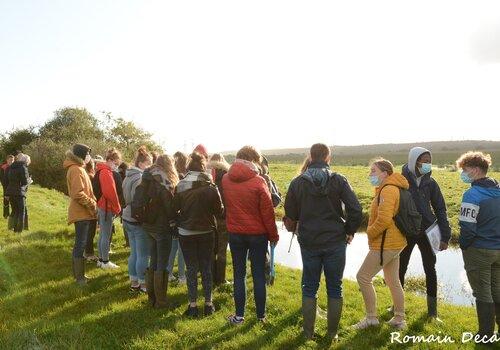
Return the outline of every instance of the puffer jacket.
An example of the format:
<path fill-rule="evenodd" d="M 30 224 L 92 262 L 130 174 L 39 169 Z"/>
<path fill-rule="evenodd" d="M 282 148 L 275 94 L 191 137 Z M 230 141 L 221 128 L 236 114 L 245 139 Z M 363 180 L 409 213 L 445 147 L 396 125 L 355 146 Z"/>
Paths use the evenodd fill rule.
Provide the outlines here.
<path fill-rule="evenodd" d="M 226 220 L 228 232 L 232 234 L 267 235 L 269 241 L 273 242 L 277 242 L 279 238 L 275 221 L 275 215 L 270 192 L 266 182 L 259 174 L 257 167 L 253 163 L 243 160 L 237 159 L 231 166 L 227 174 L 223 176 L 222 183 L 224 202 L 226 209 Z"/>
<path fill-rule="evenodd" d="M 117 189 L 112 169 L 104 162 L 99 162 L 96 166 L 96 177 L 98 172 L 98 177 L 102 194 L 98 201 L 98 207 L 106 212 L 110 212 L 116 215 L 120 214 L 121 208 Z"/>
<path fill-rule="evenodd" d="M 380 186 L 375 189 L 375 196 L 371 205 L 370 214 L 367 231 L 370 250 L 381 250 L 383 232 L 387 231 L 384 246 L 384 250 L 392 250 L 403 249 L 407 244 L 405 236 L 400 232 L 395 223 L 394 216 L 398 213 L 400 200 L 400 188 L 408 190 L 409 184 L 405 177 L 398 173 L 393 173 L 384 180 Z M 380 205 L 378 204 L 380 195 Z"/>

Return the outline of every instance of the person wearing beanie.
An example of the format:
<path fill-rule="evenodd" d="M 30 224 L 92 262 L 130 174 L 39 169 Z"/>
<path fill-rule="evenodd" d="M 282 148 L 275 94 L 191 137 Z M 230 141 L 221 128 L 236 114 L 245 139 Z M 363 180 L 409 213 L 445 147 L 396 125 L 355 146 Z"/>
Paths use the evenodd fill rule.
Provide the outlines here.
<path fill-rule="evenodd" d="M 67 178 L 68 194 L 70 198 L 70 203 L 68 209 L 68 225 L 74 224 L 75 228 L 75 241 L 72 256 L 73 275 L 77 283 L 82 286 L 88 283 L 88 279 L 85 275 L 85 267 L 84 252 L 87 241 L 87 237 L 92 223 L 97 217 L 97 206 L 96 199 L 94 195 L 90 178 L 85 169 L 85 165 L 91 160 L 90 154 L 91 150 L 88 146 L 80 144 L 75 144 L 72 149 L 66 152 L 66 158 L 63 165 L 67 172 Z"/>

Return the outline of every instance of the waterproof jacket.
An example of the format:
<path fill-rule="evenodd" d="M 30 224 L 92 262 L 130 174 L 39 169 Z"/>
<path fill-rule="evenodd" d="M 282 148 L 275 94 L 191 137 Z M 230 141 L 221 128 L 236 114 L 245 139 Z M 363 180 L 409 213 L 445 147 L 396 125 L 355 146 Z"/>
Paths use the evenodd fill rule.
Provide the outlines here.
<path fill-rule="evenodd" d="M 126 170 L 126 175 L 122 185 L 124 202 L 125 202 L 125 207 L 122 213 L 122 219 L 135 224 L 136 220 L 132 216 L 131 209 L 131 205 L 137 186 L 140 184 L 143 172 L 140 168 L 132 167 Z"/>
<path fill-rule="evenodd" d="M 116 185 L 112 169 L 104 162 L 99 162 L 96 166 L 96 176 L 98 176 L 101 192 L 102 194 L 98 201 L 98 207 L 106 212 L 110 212 L 116 215 L 120 214 L 121 208 Z M 118 177 L 120 175 L 117 173 Z"/>
<path fill-rule="evenodd" d="M 206 231 L 215 230 L 216 226 L 216 218 L 222 216 L 223 210 L 222 201 L 217 187 L 211 180 L 210 176 L 205 173 L 200 172 L 190 171 L 179 183 L 176 188 L 173 203 L 174 210 L 178 215 L 177 222 L 178 226 L 186 230 L 197 231 Z"/>
<path fill-rule="evenodd" d="M 5 193 L 6 185 L 6 172 L 9 167 L 8 163 L 5 163 L 0 166 L 0 181 L 2 185 L 3 190 Z"/>
<path fill-rule="evenodd" d="M 464 193 L 462 201 L 459 220 L 460 228 L 459 244 L 462 249 L 466 249 L 471 246 L 476 248 L 500 250 L 500 186 L 498 182 L 491 178 L 484 178 L 475 181 L 471 184 L 471 188 Z"/>
<path fill-rule="evenodd" d="M 68 209 L 68 225 L 78 221 L 90 220 L 94 220 L 98 217 L 96 212 L 97 208 L 96 200 L 93 191 L 91 181 L 84 167 L 84 160 L 75 155 L 70 151 L 66 151 L 66 158 L 63 165 L 67 172 L 67 184 L 70 201 Z"/>
<path fill-rule="evenodd" d="M 15 161 L 7 169 L 5 177 L 5 196 L 21 196 L 25 197 L 28 189 L 29 182 L 30 176 L 29 178 L 28 168 L 25 162 Z"/>
<path fill-rule="evenodd" d="M 375 196 L 371 205 L 370 214 L 367 231 L 369 246 L 370 250 L 380 250 L 384 231 L 386 231 L 386 236 L 384 244 L 384 250 L 396 250 L 403 249 L 407 244 L 405 236 L 400 232 L 395 223 L 394 216 L 399 212 L 400 195 L 399 188 L 408 190 L 409 184 L 405 177 L 398 173 L 393 173 L 384 180 L 380 186 L 375 188 Z"/>
<path fill-rule="evenodd" d="M 232 234 L 267 235 L 269 241 L 276 242 L 279 240 L 275 219 L 275 215 L 270 192 L 265 180 L 259 176 L 259 172 L 256 166 L 252 163 L 238 158 L 231 166 L 227 174 L 223 176 L 222 183 L 224 202 L 226 209 L 226 220 L 228 232 Z"/>
<path fill-rule="evenodd" d="M 212 177 L 213 181 L 217 187 L 219 191 L 223 204 L 224 208 L 225 208 L 224 201 L 222 183 L 223 176 L 228 172 L 229 168 L 229 164 L 227 163 L 214 161 L 210 161 L 208 165 L 208 167 L 210 170 Z M 225 209 L 221 218 L 219 219 L 225 219 Z"/>
<path fill-rule="evenodd" d="M 413 151 L 409 158 L 409 162 L 403 166 L 402 173 L 409 183 L 409 189 L 418 211 L 422 217 L 421 231 L 423 232 L 433 224 L 437 220 L 438 225 L 441 233 L 441 242 L 448 243 L 451 237 L 451 228 L 448 220 L 446 204 L 440 188 L 438 184 L 432 176 L 432 172 L 424 175 L 417 178 L 415 168 L 418 157 L 424 153 L 431 153 L 427 149 L 418 147 L 411 150 Z"/>
<path fill-rule="evenodd" d="M 291 219 L 299 222 L 298 229 L 298 239 L 301 246 L 310 249 L 326 249 L 346 240 L 346 235 L 353 235 L 359 227 L 362 221 L 362 207 L 347 180 L 344 176 L 330 171 L 328 164 L 324 163 L 312 163 L 303 174 L 295 178 L 290 184 L 285 201 L 285 215 Z"/>
<path fill-rule="evenodd" d="M 168 180 L 164 172 L 157 168 L 154 167 L 146 169 L 143 173 L 140 186 L 144 186 L 144 191 L 140 191 L 149 198 L 154 200 L 156 203 L 154 208 L 151 208 L 154 213 L 150 213 L 153 218 L 154 216 L 154 222 L 144 222 L 142 226 L 146 231 L 159 234 L 172 234 L 175 228 L 175 222 L 176 214 L 173 208 L 173 200 L 174 188 Z M 137 196 L 137 192 L 133 195 Z"/>

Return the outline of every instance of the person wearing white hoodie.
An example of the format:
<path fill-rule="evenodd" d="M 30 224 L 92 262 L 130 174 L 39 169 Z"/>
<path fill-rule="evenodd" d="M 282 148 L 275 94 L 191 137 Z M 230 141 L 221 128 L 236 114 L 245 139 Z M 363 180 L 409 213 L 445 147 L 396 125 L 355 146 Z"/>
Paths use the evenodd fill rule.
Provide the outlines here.
<path fill-rule="evenodd" d="M 404 287 L 404 280 L 410 258 L 416 244 L 419 248 L 426 277 L 426 284 L 428 315 L 429 319 L 434 319 L 440 322 L 437 311 L 437 278 L 435 266 L 436 262 L 436 256 L 426 236 L 425 231 L 437 221 L 441 234 L 440 250 L 446 250 L 451 236 L 451 229 L 448 221 L 446 205 L 445 201 L 438 184 L 432 176 L 432 156 L 430 150 L 420 147 L 415 147 L 410 150 L 409 154 L 408 163 L 403 166 L 402 175 L 406 177 L 410 185 L 409 190 L 416 205 L 417 209 L 422 216 L 421 233 L 417 239 L 407 238 L 407 245 L 400 255 L 400 263 L 399 274 L 401 283 Z"/>

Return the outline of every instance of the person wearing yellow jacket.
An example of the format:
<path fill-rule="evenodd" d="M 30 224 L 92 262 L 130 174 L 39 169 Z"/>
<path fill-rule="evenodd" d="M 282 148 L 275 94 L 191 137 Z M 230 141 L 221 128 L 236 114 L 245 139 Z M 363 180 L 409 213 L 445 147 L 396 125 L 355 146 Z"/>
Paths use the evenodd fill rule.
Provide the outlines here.
<path fill-rule="evenodd" d="M 357 274 L 357 280 L 364 299 L 366 311 L 366 317 L 352 327 L 356 329 L 363 329 L 373 326 L 379 325 L 376 304 L 376 295 L 372 282 L 373 278 L 379 271 L 383 269 L 385 281 L 391 292 L 394 308 L 394 317 L 387 323 L 398 329 L 406 329 L 404 302 L 404 293 L 399 278 L 399 257 L 401 252 L 407 244 L 406 239 L 396 226 L 394 218 L 399 209 L 400 189 L 409 189 L 409 183 L 403 175 L 394 172 L 394 168 L 391 162 L 382 158 L 377 158 L 372 162 L 370 170 L 370 182 L 375 187 L 375 196 L 372 202 L 371 206 L 367 232 L 369 247 L 369 252 Z M 382 250 L 383 235 L 385 231 L 385 238 Z"/>
<path fill-rule="evenodd" d="M 74 224 L 75 228 L 75 242 L 72 255 L 73 259 L 73 272 L 76 282 L 80 285 L 84 285 L 89 281 L 85 274 L 85 267 L 84 252 L 91 223 L 97 218 L 97 208 L 96 199 L 93 192 L 91 181 L 84 167 L 91 159 L 90 153 L 91 149 L 87 146 L 82 144 L 75 144 L 72 149 L 66 152 L 66 158 L 62 166 L 67 170 L 67 178 L 68 194 L 70 198 L 70 202 L 68 210 L 68 225 Z"/>

